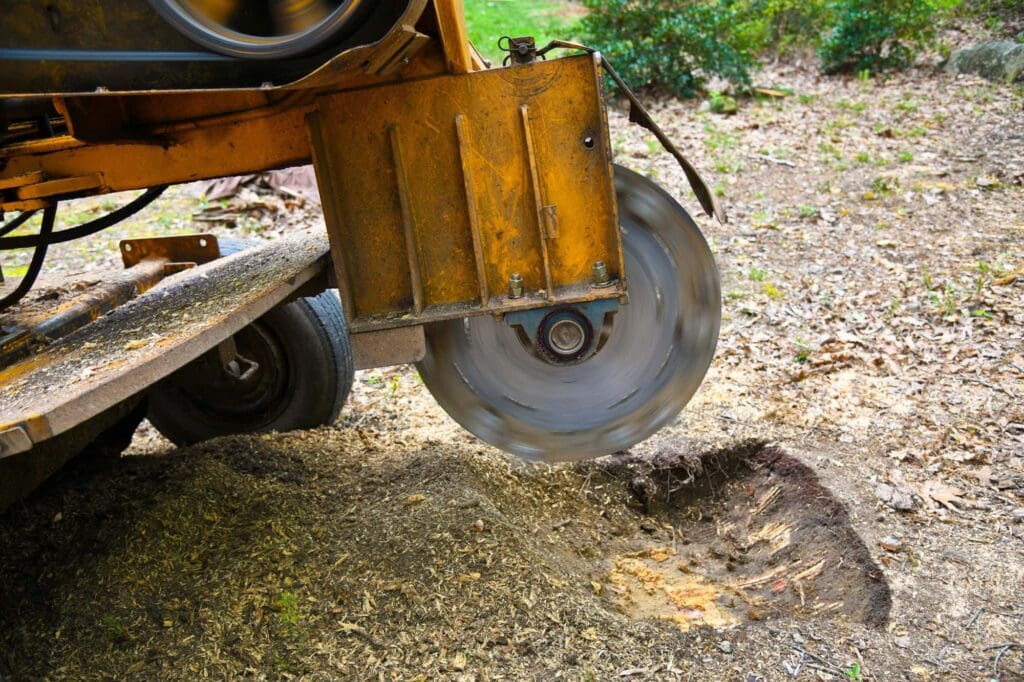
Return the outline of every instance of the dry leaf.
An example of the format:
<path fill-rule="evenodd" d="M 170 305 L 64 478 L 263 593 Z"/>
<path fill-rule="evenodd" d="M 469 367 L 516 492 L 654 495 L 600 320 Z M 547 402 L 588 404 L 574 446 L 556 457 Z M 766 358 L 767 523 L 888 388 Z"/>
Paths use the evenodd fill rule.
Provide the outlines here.
<path fill-rule="evenodd" d="M 961 509 L 956 505 L 963 505 L 964 501 L 962 499 L 964 492 L 954 487 L 934 479 L 918 485 L 918 493 L 927 506 L 931 509 L 938 509 L 937 502 L 952 511 L 958 511 Z"/>
<path fill-rule="evenodd" d="M 998 488 L 997 481 L 998 480 L 993 477 L 991 467 L 986 465 L 974 470 L 969 473 L 978 480 L 979 484 L 983 487 L 990 488 Z"/>
<path fill-rule="evenodd" d="M 426 496 L 422 494 L 414 494 L 405 498 L 402 502 L 403 506 L 411 506 L 423 502 L 426 498 Z"/>

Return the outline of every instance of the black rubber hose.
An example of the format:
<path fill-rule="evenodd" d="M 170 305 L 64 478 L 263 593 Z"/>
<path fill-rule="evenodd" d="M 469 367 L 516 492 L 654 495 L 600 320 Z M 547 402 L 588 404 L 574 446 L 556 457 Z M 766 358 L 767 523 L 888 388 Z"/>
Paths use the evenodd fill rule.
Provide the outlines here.
<path fill-rule="evenodd" d="M 27 271 L 15 289 L 9 294 L 0 300 L 0 310 L 3 310 L 17 303 L 32 287 L 40 272 L 45 259 L 49 243 L 46 239 L 52 234 L 57 208 L 55 203 L 53 206 L 44 209 L 41 228 L 38 236 L 41 240 L 41 244 L 36 248 Z"/>
<path fill-rule="evenodd" d="M 0 229 L 0 238 L 15 230 L 30 219 L 35 213 L 35 211 L 25 211 L 20 213 L 17 217 L 4 224 Z"/>
<path fill-rule="evenodd" d="M 80 225 L 43 236 L 42 230 L 38 235 L 31 235 L 0 238 L 0 251 L 27 248 L 37 248 L 43 244 L 50 245 L 66 242 L 87 236 L 108 228 L 130 217 L 147 206 L 162 194 L 166 186 L 149 188 L 141 195 L 125 205 L 104 216 Z"/>

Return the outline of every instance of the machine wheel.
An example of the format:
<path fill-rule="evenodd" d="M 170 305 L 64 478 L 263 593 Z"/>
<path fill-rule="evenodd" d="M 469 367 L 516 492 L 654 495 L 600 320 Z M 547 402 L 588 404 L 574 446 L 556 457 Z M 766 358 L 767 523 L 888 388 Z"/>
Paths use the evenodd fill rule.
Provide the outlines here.
<path fill-rule="evenodd" d="M 335 291 L 325 292 L 278 306 L 233 336 L 237 359 L 226 361 L 221 348 L 214 349 L 168 377 L 150 392 L 148 417 L 157 430 L 177 445 L 185 445 L 224 435 L 310 428 L 333 423 L 337 419 L 352 386 L 354 371 L 349 338 L 343 310 Z M 220 240 L 222 255 L 239 250 L 242 244 L 234 240 Z"/>
<path fill-rule="evenodd" d="M 266 0 L 259 2 L 244 0 L 150 0 L 151 5 L 169 23 L 190 39 L 213 51 L 233 57 L 255 59 L 283 59 L 315 51 L 334 39 L 351 32 L 357 27 L 363 10 L 372 3 L 362 0 Z"/>
<path fill-rule="evenodd" d="M 655 184 L 632 171 L 616 167 L 615 179 L 630 300 L 603 324 L 602 344 L 594 355 L 580 362 L 552 363 L 523 343 L 516 329 L 487 315 L 434 324 L 426 328 L 427 354 L 418 367 L 426 385 L 443 408 L 464 427 L 486 442 L 530 460 L 556 461 L 592 458 L 627 449 L 674 420 L 699 387 L 715 353 L 721 317 L 720 281 L 713 256 L 697 225 L 679 204 Z"/>

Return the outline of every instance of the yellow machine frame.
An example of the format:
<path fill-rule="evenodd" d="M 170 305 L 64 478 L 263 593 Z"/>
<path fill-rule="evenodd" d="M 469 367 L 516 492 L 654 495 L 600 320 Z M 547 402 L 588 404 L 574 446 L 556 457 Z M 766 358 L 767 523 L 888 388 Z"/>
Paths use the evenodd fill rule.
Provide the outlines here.
<path fill-rule="evenodd" d="M 619 297 L 626 293 L 598 56 L 587 55 L 489 71 L 469 43 L 460 0 L 416 0 L 388 36 L 377 44 L 349 50 L 298 83 L 263 90 L 112 93 L 54 97 L 68 127 L 68 135 L 0 148 L 0 209 L 35 210 L 61 199 L 254 172 L 315 162 L 337 283 L 354 334 L 465 316 Z M 595 283 L 594 265 L 601 263 L 608 274 Z"/>

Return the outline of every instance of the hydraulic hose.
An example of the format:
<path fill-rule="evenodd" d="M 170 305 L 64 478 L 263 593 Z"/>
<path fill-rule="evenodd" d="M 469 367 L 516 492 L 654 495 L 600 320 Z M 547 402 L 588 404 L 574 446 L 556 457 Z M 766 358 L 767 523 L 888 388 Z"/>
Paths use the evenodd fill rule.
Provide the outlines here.
<path fill-rule="evenodd" d="M 0 238 L 15 230 L 30 219 L 34 215 L 35 211 L 24 211 L 14 218 L 0 227 Z"/>
<path fill-rule="evenodd" d="M 44 235 L 42 231 L 36 235 L 31 235 L 0 238 L 0 251 L 27 248 L 37 248 L 42 245 L 51 245 L 65 242 L 84 237 L 106 229 L 130 217 L 144 208 L 162 194 L 167 186 L 161 186 L 148 189 L 141 195 L 130 202 L 106 215 L 75 227 Z M 21 220 L 20 216 L 14 220 Z"/>
<path fill-rule="evenodd" d="M 27 271 L 15 289 L 9 294 L 0 300 L 0 310 L 3 310 L 19 302 L 32 287 L 41 270 L 49 244 L 47 240 L 52 234 L 57 208 L 56 204 L 44 209 L 41 228 L 39 233 L 40 245 L 36 247 L 31 261 Z"/>

